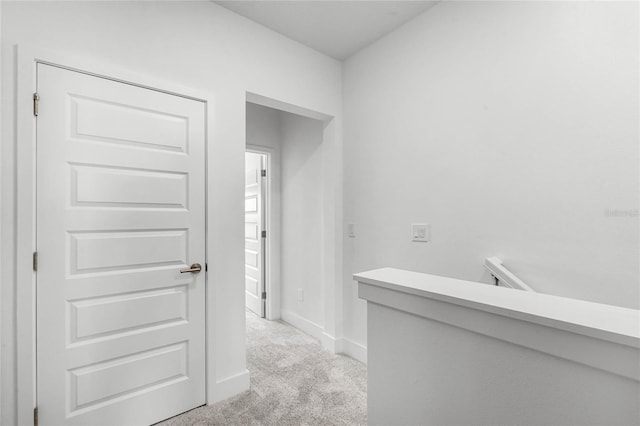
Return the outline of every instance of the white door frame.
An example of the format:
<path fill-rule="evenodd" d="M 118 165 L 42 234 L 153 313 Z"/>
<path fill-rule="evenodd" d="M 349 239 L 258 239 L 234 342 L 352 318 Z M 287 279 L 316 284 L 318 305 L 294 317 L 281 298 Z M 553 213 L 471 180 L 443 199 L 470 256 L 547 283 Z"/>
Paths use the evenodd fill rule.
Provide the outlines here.
<path fill-rule="evenodd" d="M 251 145 L 247 144 L 245 151 L 258 154 L 264 155 L 266 159 L 266 186 L 265 190 L 266 194 L 265 198 L 266 208 L 265 226 L 267 233 L 264 256 L 265 260 L 262 267 L 266 268 L 265 279 L 265 289 L 267 296 L 265 307 L 265 317 L 269 320 L 275 320 L 280 319 L 280 221 L 280 199 L 279 195 L 280 175 L 274 170 L 279 170 L 279 156 L 273 149 L 256 145 Z"/>
<path fill-rule="evenodd" d="M 32 268 L 32 255 L 35 250 L 36 238 L 36 178 L 36 122 L 34 118 L 32 95 L 36 92 L 37 76 L 36 68 L 39 62 L 157 91 L 204 102 L 206 111 L 205 158 L 205 192 L 207 187 L 208 164 L 211 153 L 207 148 L 212 137 L 213 107 L 213 96 L 173 83 L 159 80 L 121 70 L 111 64 L 79 58 L 29 45 L 19 45 L 18 49 L 17 68 L 17 101 L 16 116 L 17 124 L 16 171 L 16 258 L 15 262 L 16 284 L 16 338 L 17 424 L 33 424 L 37 397 L 36 368 L 36 309 L 35 274 Z M 206 315 L 205 334 L 206 360 L 205 364 L 207 402 L 216 385 L 214 363 L 215 348 L 214 341 L 217 336 L 210 336 L 208 332 L 216 330 L 213 326 L 214 315 Z M 213 304 L 213 291 L 209 291 L 210 282 L 207 275 L 205 288 L 206 296 L 206 312 Z M 208 251 L 204 260 L 210 265 Z"/>

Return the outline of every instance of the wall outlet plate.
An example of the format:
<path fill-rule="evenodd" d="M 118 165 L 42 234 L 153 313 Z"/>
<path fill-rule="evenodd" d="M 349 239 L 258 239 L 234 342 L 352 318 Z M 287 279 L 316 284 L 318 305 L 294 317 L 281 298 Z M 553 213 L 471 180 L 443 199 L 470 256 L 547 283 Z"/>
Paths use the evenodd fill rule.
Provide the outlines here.
<path fill-rule="evenodd" d="M 347 225 L 347 231 L 348 237 L 353 238 L 355 238 L 355 224 L 350 223 L 348 224 Z"/>
<path fill-rule="evenodd" d="M 411 226 L 411 241 L 418 242 L 426 242 L 430 241 L 430 225 L 426 223 L 412 223 Z"/>

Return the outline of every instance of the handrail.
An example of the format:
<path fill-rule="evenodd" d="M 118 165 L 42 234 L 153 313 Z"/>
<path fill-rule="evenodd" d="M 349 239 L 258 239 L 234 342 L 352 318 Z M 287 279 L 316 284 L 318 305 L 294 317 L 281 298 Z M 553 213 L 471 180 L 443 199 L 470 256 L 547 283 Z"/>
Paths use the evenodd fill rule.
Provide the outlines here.
<path fill-rule="evenodd" d="M 525 291 L 536 292 L 531 287 L 526 284 L 511 272 L 503 266 L 503 262 L 497 257 L 490 257 L 485 259 L 485 268 L 489 271 L 496 281 L 496 285 L 501 284 L 506 287 Z"/>

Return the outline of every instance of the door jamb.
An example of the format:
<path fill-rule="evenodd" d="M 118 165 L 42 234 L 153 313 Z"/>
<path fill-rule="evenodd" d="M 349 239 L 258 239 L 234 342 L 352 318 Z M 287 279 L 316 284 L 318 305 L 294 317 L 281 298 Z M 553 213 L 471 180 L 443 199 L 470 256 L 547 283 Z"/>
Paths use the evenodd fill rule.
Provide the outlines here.
<path fill-rule="evenodd" d="M 205 107 L 205 192 L 205 233 L 207 233 L 208 215 L 208 166 L 211 153 L 208 147 L 212 137 L 213 109 L 213 95 L 177 84 L 130 72 L 108 63 L 77 57 L 27 44 L 17 45 L 16 102 L 16 181 L 15 186 L 16 238 L 15 277 L 16 282 L 15 329 L 16 355 L 16 424 L 34 424 L 34 409 L 37 405 L 36 344 L 36 275 L 32 267 L 32 256 L 36 249 L 36 122 L 33 112 L 32 95 L 37 91 L 37 64 L 41 63 L 181 97 L 203 102 Z M 215 329 L 209 307 L 213 307 L 213 291 L 209 290 L 210 284 L 208 274 L 205 278 L 205 373 L 206 377 L 205 396 L 207 402 L 216 385 L 214 364 L 215 354 Z M 205 241 L 205 262 L 209 264 L 207 245 Z"/>

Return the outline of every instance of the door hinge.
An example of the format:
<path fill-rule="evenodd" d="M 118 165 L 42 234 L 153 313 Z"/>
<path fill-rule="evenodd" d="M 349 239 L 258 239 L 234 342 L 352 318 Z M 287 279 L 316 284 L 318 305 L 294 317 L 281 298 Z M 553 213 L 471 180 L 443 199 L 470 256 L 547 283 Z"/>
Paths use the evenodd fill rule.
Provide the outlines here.
<path fill-rule="evenodd" d="M 39 103 L 40 97 L 38 93 L 37 92 L 33 94 L 33 115 L 37 117 L 39 113 Z"/>
<path fill-rule="evenodd" d="M 261 237 L 264 238 L 268 237 L 267 236 L 267 231 L 265 230 L 264 229 L 261 233 Z"/>
<path fill-rule="evenodd" d="M 35 407 L 34 410 L 34 426 L 38 426 L 38 407 Z"/>
<path fill-rule="evenodd" d="M 262 177 L 266 177 L 267 175 L 267 171 L 264 169 L 261 170 L 261 175 Z"/>
<path fill-rule="evenodd" d="M 267 296 L 267 293 L 266 292 L 262 292 L 262 300 L 266 300 Z"/>
<path fill-rule="evenodd" d="M 34 252 L 33 255 L 33 271 L 37 271 L 38 269 L 38 252 Z"/>

